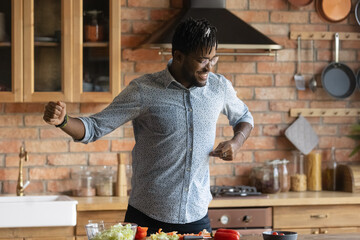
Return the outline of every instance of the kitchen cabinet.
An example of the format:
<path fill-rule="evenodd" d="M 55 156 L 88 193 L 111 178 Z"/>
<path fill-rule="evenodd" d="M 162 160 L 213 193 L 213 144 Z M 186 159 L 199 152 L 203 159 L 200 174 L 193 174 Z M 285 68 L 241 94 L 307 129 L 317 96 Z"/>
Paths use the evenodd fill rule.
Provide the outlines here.
<path fill-rule="evenodd" d="M 330 234 L 337 233 L 360 232 L 360 215 L 356 214 L 360 209 L 360 205 L 324 205 L 320 206 L 273 206 L 273 226 L 274 230 L 289 230 L 304 234 Z"/>
<path fill-rule="evenodd" d="M 0 228 L 0 239 L 3 240 L 7 239 L 24 240 L 50 240 L 48 239 L 57 240 L 75 240 L 74 233 L 74 227 L 36 227 L 34 228 L 30 227 L 25 228 Z"/>
<path fill-rule="evenodd" d="M 89 0 L 2 0 L 0 4 L 0 12 L 4 12 L 5 18 L 5 26 L 7 37 L 1 38 L 1 28 L 0 32 L 0 77 L 0 102 L 44 102 L 52 100 L 62 100 L 68 102 L 110 102 L 120 91 L 120 63 L 121 45 L 120 26 L 121 22 L 120 15 L 120 1 L 114 0 L 103 1 Z M 84 38 L 83 33 L 86 26 L 86 13 L 93 11 L 101 13 L 102 19 L 98 22 L 103 32 L 101 39 L 92 39 Z"/>

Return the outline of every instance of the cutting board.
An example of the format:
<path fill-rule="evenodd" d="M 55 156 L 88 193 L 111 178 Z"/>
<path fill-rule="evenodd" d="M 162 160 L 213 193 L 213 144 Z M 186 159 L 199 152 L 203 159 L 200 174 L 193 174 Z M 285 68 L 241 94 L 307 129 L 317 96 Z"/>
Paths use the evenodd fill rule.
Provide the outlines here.
<path fill-rule="evenodd" d="M 317 135 L 310 124 L 304 117 L 300 115 L 297 120 L 296 120 L 286 129 L 285 134 L 285 135 L 292 144 L 301 152 L 306 155 L 310 153 L 316 146 L 317 145 L 319 140 Z"/>

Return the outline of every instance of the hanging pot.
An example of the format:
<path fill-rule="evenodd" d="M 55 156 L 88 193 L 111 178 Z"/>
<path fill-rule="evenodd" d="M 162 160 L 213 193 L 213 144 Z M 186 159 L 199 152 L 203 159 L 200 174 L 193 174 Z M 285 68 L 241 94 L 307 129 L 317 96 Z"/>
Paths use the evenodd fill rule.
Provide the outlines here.
<path fill-rule="evenodd" d="M 318 14 L 319 14 L 326 20 L 333 23 L 341 22 L 349 16 L 351 9 L 351 0 L 318 0 L 317 2 L 317 6 Z"/>
<path fill-rule="evenodd" d="M 291 3 L 290 4 L 296 7 L 302 7 L 310 4 L 313 0 L 287 0 Z"/>
<path fill-rule="evenodd" d="M 330 64 L 323 70 L 321 78 L 323 87 L 328 94 L 335 98 L 341 99 L 346 98 L 352 95 L 352 94 L 356 88 L 357 83 L 356 82 L 356 78 L 354 73 L 348 66 L 344 64 L 339 62 L 339 35 L 337 32 L 335 35 L 335 62 Z"/>

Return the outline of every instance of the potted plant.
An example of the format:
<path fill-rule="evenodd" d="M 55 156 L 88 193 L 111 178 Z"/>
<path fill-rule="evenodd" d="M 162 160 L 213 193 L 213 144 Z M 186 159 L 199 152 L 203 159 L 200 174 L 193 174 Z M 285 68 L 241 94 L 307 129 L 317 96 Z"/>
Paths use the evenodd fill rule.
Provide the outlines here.
<path fill-rule="evenodd" d="M 350 154 L 349 157 L 351 157 L 357 153 L 360 149 L 360 143 L 359 145 L 360 135 L 360 123 L 356 123 L 358 124 L 353 125 L 351 130 L 351 134 L 349 135 L 348 136 L 348 137 L 353 139 L 358 142 L 358 144 L 353 150 Z"/>

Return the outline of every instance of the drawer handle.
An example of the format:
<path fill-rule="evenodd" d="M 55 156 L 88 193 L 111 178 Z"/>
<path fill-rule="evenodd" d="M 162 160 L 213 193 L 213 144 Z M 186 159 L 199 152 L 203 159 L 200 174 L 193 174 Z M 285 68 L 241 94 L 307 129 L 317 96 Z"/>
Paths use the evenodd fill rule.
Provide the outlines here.
<path fill-rule="evenodd" d="M 311 218 L 319 219 L 328 218 L 328 214 L 312 214 L 314 215 L 310 215 L 310 219 Z"/>
<path fill-rule="evenodd" d="M 252 217 L 248 215 L 245 215 L 243 218 L 243 222 L 248 223 L 251 221 Z"/>

